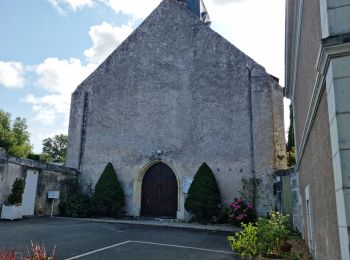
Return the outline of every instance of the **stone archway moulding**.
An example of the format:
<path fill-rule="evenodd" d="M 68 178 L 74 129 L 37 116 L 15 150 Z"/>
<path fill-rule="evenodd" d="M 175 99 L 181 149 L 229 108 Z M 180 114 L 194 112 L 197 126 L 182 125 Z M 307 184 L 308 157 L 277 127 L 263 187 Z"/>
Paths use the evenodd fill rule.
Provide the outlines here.
<path fill-rule="evenodd" d="M 163 159 L 156 159 L 152 160 L 142 167 L 135 177 L 134 179 L 133 190 L 133 202 L 136 209 L 135 216 L 140 216 L 141 214 L 141 206 L 142 186 L 142 182 L 145 175 L 151 166 L 152 166 L 158 163 L 162 163 L 166 165 L 172 170 L 176 177 L 178 188 L 178 202 L 177 219 L 182 220 L 185 218 L 184 205 L 184 195 L 182 191 L 182 181 L 172 163 L 167 160 Z"/>

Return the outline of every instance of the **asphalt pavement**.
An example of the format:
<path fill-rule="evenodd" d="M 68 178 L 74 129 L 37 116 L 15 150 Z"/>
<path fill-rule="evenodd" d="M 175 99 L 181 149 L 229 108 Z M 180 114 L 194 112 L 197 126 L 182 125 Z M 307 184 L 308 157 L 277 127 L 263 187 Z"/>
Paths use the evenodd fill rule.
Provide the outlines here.
<path fill-rule="evenodd" d="M 229 233 L 225 232 L 186 229 L 171 227 L 163 227 L 142 225 L 99 222 L 84 220 L 49 218 L 31 218 L 15 221 L 0 221 L 0 249 L 14 249 L 25 257 L 28 248 L 32 242 L 44 244 L 49 253 L 56 247 L 56 259 L 60 260 L 63 259 L 124 259 L 128 260 L 145 259 L 149 260 L 192 259 L 210 260 L 213 259 L 238 259 L 230 249 L 227 240 Z"/>

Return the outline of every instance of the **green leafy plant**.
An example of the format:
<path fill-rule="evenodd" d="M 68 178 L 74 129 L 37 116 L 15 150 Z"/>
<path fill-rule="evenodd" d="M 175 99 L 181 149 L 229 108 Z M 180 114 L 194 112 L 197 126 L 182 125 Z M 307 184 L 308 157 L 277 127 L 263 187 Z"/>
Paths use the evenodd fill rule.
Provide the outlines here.
<path fill-rule="evenodd" d="M 287 152 L 287 163 L 288 167 L 291 167 L 295 165 L 296 161 L 295 155 L 296 155 L 295 151 L 295 147 L 293 147 L 288 151 Z"/>
<path fill-rule="evenodd" d="M 16 179 L 13 184 L 12 189 L 12 193 L 8 196 L 7 203 L 11 205 L 21 204 L 22 203 L 22 199 L 25 186 L 25 182 L 23 178 L 16 178 Z"/>
<path fill-rule="evenodd" d="M 185 202 L 185 207 L 187 211 L 191 212 L 195 216 L 195 220 L 198 220 L 202 222 L 206 222 L 211 220 L 214 216 L 218 215 L 220 209 L 221 197 L 219 188 L 214 175 L 212 171 L 206 163 L 203 163 L 198 170 L 190 187 L 187 198 Z"/>
<path fill-rule="evenodd" d="M 98 181 L 95 187 L 95 192 L 92 197 L 92 208 L 93 214 L 97 216 L 110 217 L 117 217 L 121 215 L 121 211 L 124 204 L 124 193 L 122 188 L 117 177 L 117 175 L 113 166 L 112 163 L 108 163 Z"/>
<path fill-rule="evenodd" d="M 60 215 L 67 217 L 82 217 L 82 218 L 91 216 L 91 210 L 90 212 L 91 204 L 91 188 L 85 193 L 79 183 L 78 179 L 70 178 L 65 181 L 64 191 L 64 195 L 59 205 Z"/>
<path fill-rule="evenodd" d="M 254 258 L 256 258 L 259 254 L 260 253 L 258 245 L 258 227 L 254 225 L 251 223 L 246 224 L 242 223 L 241 228 L 242 226 L 242 231 L 237 233 L 233 236 L 228 236 L 228 240 L 232 249 L 233 250 L 237 252 L 241 257 L 250 256 Z"/>
<path fill-rule="evenodd" d="M 285 216 L 278 212 L 271 211 L 268 219 L 264 219 L 260 218 L 255 225 L 251 223 L 241 225 L 242 231 L 232 236 L 228 237 L 228 240 L 232 249 L 241 255 L 242 257 L 250 255 L 254 258 L 260 255 L 270 257 L 280 257 L 287 251 L 288 243 L 287 243 L 289 231 L 287 224 L 288 222 L 288 215 Z"/>

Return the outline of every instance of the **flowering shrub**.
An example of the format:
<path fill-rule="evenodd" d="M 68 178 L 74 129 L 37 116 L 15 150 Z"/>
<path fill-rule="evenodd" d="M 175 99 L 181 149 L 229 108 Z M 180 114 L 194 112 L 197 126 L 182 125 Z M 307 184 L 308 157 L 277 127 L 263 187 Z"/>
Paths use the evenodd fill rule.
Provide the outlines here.
<path fill-rule="evenodd" d="M 232 249 L 236 252 L 242 257 L 250 256 L 254 259 L 259 255 L 258 238 L 258 227 L 253 225 L 252 223 L 246 224 L 242 223 L 242 231 L 237 233 L 233 236 L 228 236 L 228 240 Z"/>
<path fill-rule="evenodd" d="M 285 247 L 287 247 L 286 243 L 288 238 L 289 232 L 288 225 L 288 221 L 289 215 L 284 215 L 278 212 L 271 211 L 268 219 L 259 219 L 257 223 L 258 231 L 259 229 L 258 236 L 260 251 L 266 256 L 280 256 L 285 251 Z"/>
<path fill-rule="evenodd" d="M 0 260 L 16 260 L 16 254 L 15 250 L 9 251 L 4 251 L 0 250 Z"/>
<path fill-rule="evenodd" d="M 50 257 L 49 255 L 48 255 L 44 244 L 42 244 L 42 245 L 31 242 L 31 252 L 30 256 L 26 257 L 25 260 L 54 260 L 56 259 L 55 254 L 56 247 L 54 247 L 53 251 Z"/>
<path fill-rule="evenodd" d="M 230 223 L 239 226 L 240 226 L 242 222 L 246 224 L 251 222 L 255 223 L 257 217 L 255 208 L 254 207 L 252 203 L 246 203 L 244 200 L 235 198 L 233 203 L 230 204 L 229 207 L 231 211 L 231 215 L 230 213 L 229 218 Z"/>
<path fill-rule="evenodd" d="M 29 256 L 22 258 L 21 253 L 16 253 L 16 250 L 7 251 L 5 250 L 1 250 L 0 248 L 0 260 L 14 260 L 18 259 L 31 260 L 54 260 L 56 259 L 55 252 L 56 247 L 55 246 L 51 255 L 48 255 L 44 244 L 42 244 L 42 245 L 31 242 L 31 246 L 28 250 L 28 252 Z"/>

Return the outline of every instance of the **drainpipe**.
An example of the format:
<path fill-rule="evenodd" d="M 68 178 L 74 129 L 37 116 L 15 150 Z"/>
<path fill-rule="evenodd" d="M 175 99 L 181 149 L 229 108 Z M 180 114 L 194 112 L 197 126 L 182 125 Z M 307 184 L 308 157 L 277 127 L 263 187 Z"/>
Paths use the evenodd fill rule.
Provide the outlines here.
<path fill-rule="evenodd" d="M 253 195 L 252 202 L 255 208 L 256 206 L 256 200 L 257 186 L 256 179 L 255 158 L 254 140 L 253 121 L 253 113 L 252 102 L 253 104 L 252 95 L 252 88 L 251 75 L 252 71 L 257 65 L 254 66 L 250 68 L 245 66 L 245 70 L 246 68 L 248 72 L 248 83 L 249 87 L 248 98 L 249 113 L 250 133 L 250 152 L 252 171 L 253 181 L 252 186 L 253 184 Z"/>

